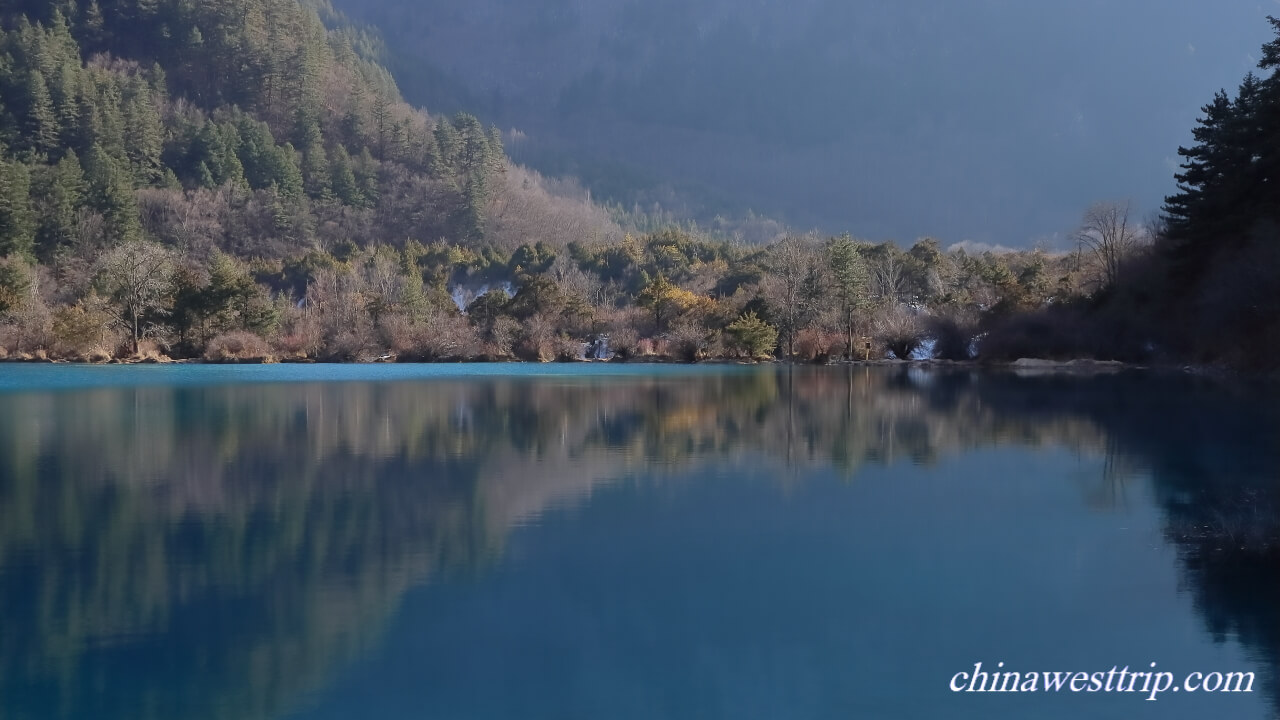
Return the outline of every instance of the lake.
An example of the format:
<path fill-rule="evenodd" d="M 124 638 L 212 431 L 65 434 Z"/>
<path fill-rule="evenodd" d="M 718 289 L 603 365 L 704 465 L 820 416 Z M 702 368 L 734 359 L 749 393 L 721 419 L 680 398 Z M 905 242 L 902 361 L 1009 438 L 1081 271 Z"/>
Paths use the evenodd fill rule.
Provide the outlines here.
<path fill-rule="evenodd" d="M 683 367 L 611 365 L 0 367 L 0 718 L 33 719 L 636 718 L 1274 718 L 1280 702 L 1280 398 L 1271 386 L 1132 372 L 1089 377 L 896 368 Z M 1107 691 L 980 692 L 977 673 L 1115 673 L 1120 668 L 1175 676 L 1179 692 Z M 1183 683 L 1191 674 L 1253 673 L 1253 692 L 1197 692 Z"/>

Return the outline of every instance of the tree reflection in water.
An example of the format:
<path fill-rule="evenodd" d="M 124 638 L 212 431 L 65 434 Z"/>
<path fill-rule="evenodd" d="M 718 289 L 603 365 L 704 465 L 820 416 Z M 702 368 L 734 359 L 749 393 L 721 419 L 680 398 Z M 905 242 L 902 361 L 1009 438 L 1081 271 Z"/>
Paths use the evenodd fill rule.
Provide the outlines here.
<path fill-rule="evenodd" d="M 851 479 L 864 464 L 933 463 L 946 456 L 991 446 L 1057 446 L 1107 458 L 1107 471 L 1080 489 L 1090 504 L 1105 506 L 1127 503 L 1125 479 L 1140 471 L 1152 475 L 1172 542 L 1206 625 L 1218 638 L 1238 637 L 1275 671 L 1280 651 L 1280 507 L 1277 406 L 1270 388 L 1129 373 L 1089 378 L 992 373 L 851 368 L 769 368 L 753 372 L 664 377 L 444 380 L 419 382 L 120 388 L 0 394 L 0 691 L 7 717 L 267 718 L 280 716 L 373 644 L 406 590 L 442 574 L 477 573 L 499 559 L 508 532 L 555 506 L 581 503 L 597 484 L 627 479 L 654 481 L 703 464 L 773 463 L 780 482 L 796 482 L 801 469 L 832 469 Z"/>

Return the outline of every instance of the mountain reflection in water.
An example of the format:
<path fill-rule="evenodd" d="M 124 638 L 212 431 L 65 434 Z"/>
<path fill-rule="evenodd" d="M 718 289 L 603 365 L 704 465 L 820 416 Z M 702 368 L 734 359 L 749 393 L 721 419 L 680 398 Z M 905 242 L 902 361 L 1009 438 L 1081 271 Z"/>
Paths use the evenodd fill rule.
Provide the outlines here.
<path fill-rule="evenodd" d="M 408 590 L 428 583 L 482 576 L 501 563 L 509 534 L 555 508 L 581 507 L 608 484 L 678 482 L 700 468 L 766 467 L 783 487 L 818 469 L 853 480 L 866 465 L 933 464 L 977 449 L 1006 447 L 1056 447 L 1106 459 L 1104 473 L 1083 478 L 1079 491 L 1091 507 L 1106 509 L 1131 501 L 1126 484 L 1140 473 L 1151 476 L 1167 542 L 1177 550 L 1182 578 L 1209 633 L 1238 640 L 1258 659 L 1261 682 L 1273 697 L 1280 646 L 1280 453 L 1275 393 L 1270 388 L 1128 373 L 1090 378 L 863 368 L 767 368 L 686 376 L 445 378 L 422 381 L 111 387 L 0 393 L 0 716 L 8 718 L 275 718 L 289 714 L 377 644 Z"/>

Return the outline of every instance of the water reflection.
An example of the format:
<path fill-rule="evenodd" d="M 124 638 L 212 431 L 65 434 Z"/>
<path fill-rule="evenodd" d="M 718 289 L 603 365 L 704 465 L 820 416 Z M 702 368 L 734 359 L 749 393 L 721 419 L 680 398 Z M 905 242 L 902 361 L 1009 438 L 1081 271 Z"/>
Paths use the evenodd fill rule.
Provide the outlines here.
<path fill-rule="evenodd" d="M 679 377 L 473 379 L 238 386 L 123 387 L 0 395 L 0 713 L 13 718 L 279 718 L 375 644 L 408 589 L 434 579 L 479 574 L 500 561 L 509 532 L 553 508 L 582 504 L 602 483 L 681 476 L 700 466 L 774 464 L 779 483 L 799 482 L 804 469 L 832 469 L 852 481 L 865 465 L 931 464 L 981 447 L 1055 447 L 1107 458 L 1104 473 L 1081 478 L 1080 493 L 1095 508 L 1132 503 L 1127 481 L 1150 473 L 1165 520 L 1166 538 L 1179 552 L 1185 581 L 1210 632 L 1244 642 L 1275 675 L 1280 649 L 1280 500 L 1276 405 L 1270 390 L 1130 374 L 1084 379 L 971 373 L 798 368 Z"/>

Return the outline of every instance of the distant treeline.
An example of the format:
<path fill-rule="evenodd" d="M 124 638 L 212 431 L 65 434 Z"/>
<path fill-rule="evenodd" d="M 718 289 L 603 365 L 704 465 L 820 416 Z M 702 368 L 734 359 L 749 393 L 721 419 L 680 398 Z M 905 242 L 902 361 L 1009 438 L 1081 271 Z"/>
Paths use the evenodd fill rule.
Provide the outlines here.
<path fill-rule="evenodd" d="M 1228 337 L 1262 341 L 1246 329 L 1272 322 L 1276 262 L 1267 259 L 1266 130 L 1274 81 L 1249 78 L 1235 102 L 1222 96 L 1209 108 L 1189 157 L 1183 195 L 1170 199 L 1165 222 L 1136 226 L 1124 204 L 1102 203 L 1086 212 L 1077 252 L 965 253 L 924 238 L 910 247 L 778 232 L 755 243 L 651 224 L 661 213 L 611 211 L 596 205 L 572 182 L 547 180 L 507 161 L 501 133 L 464 114 L 444 119 L 407 106 L 378 58 L 377 39 L 346 26 L 327 5 L 284 0 L 148 1 L 20 0 L 0 17 L 0 358 L 91 360 L 202 357 L 214 360 L 406 360 L 772 357 L 806 361 L 883 356 L 1002 360 L 1023 356 L 1212 359 Z M 1192 321 L 1162 322 L 1167 307 Z M 1246 282 L 1222 281 L 1234 273 L 1260 273 Z"/>

